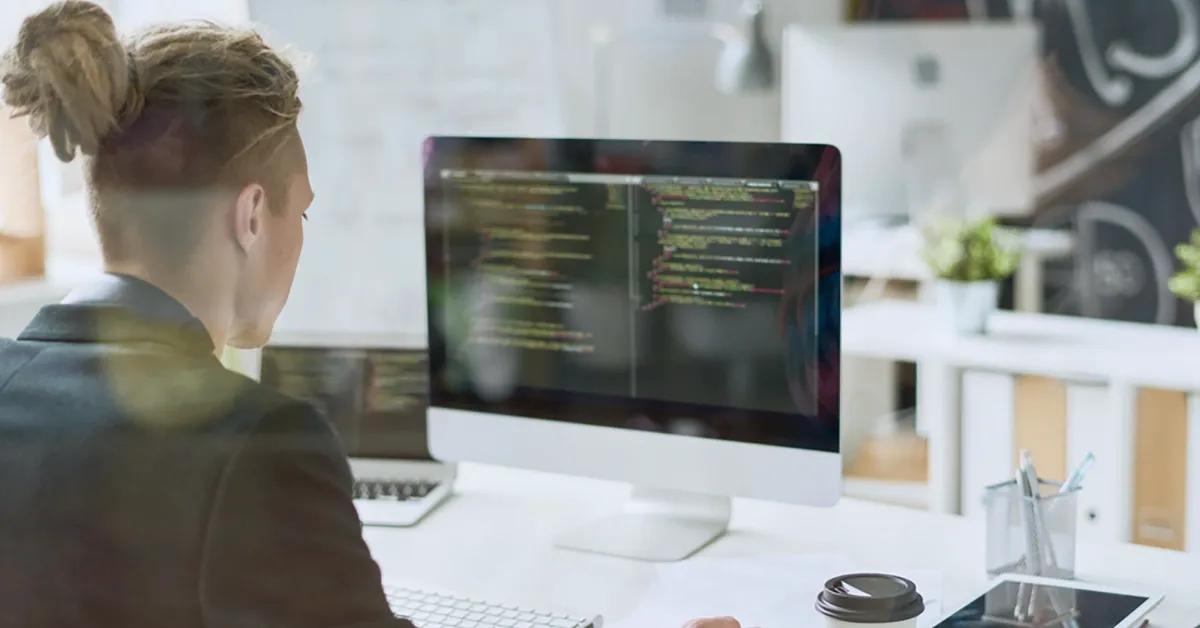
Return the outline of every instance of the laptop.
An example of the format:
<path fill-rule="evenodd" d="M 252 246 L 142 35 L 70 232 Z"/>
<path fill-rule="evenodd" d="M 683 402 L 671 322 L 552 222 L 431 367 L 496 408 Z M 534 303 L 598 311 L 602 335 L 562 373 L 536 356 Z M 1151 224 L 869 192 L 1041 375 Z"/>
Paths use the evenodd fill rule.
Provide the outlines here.
<path fill-rule="evenodd" d="M 457 467 L 434 461 L 429 451 L 426 431 L 427 383 L 427 352 L 422 339 L 372 334 L 330 334 L 280 333 L 262 350 L 258 370 L 261 383 L 318 406 L 336 429 L 346 449 L 354 479 L 354 503 L 364 526 L 413 526 L 449 497 Z"/>

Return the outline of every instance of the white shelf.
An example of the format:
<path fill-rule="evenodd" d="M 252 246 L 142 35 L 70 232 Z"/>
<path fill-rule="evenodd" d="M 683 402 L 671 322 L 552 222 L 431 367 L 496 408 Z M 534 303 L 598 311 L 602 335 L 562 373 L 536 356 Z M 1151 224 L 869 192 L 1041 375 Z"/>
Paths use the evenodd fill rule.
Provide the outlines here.
<path fill-rule="evenodd" d="M 936 306 L 900 301 L 881 301 L 848 309 L 843 315 L 842 349 L 846 354 L 914 362 L 933 361 L 959 367 L 1031 374 L 1085 382 L 1120 381 L 1130 385 L 1200 392 L 1200 369 L 1195 368 L 1200 351 L 1200 333 L 1192 329 L 1041 314 L 998 312 L 988 321 L 988 333 L 971 337 L 948 333 Z"/>

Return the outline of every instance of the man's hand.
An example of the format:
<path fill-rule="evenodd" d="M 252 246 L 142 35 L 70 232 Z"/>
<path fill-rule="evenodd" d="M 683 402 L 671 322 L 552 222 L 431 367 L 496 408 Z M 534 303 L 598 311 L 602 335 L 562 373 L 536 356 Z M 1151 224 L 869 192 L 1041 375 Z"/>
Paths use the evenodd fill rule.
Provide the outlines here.
<path fill-rule="evenodd" d="M 730 617 L 720 617 L 716 618 L 698 619 L 689 622 L 682 628 L 741 628 L 740 622 Z"/>

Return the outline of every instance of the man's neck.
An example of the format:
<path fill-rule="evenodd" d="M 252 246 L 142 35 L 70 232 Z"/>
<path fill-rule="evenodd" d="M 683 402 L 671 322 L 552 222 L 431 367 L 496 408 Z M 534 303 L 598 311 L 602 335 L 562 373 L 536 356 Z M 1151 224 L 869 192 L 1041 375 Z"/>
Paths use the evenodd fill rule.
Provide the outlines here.
<path fill-rule="evenodd" d="M 158 288 L 176 300 L 203 324 L 213 342 L 215 355 L 221 356 L 228 338 L 232 308 L 229 295 L 233 292 L 220 284 L 221 279 L 210 273 L 203 277 L 179 276 L 167 276 L 163 273 L 152 272 L 140 265 L 121 263 L 105 263 L 105 272 L 131 276 L 151 284 Z"/>

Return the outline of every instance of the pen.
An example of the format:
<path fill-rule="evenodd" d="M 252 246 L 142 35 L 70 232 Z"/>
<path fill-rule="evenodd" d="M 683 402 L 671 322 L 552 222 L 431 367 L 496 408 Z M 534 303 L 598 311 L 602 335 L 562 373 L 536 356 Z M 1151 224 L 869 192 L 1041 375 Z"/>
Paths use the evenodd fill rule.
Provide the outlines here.
<path fill-rule="evenodd" d="M 1019 469 L 1016 473 L 1016 487 L 1021 504 L 1020 511 L 1025 539 L 1025 573 L 1033 575 L 1041 575 L 1041 559 L 1035 529 L 1036 525 L 1032 508 L 1032 489 L 1029 485 L 1028 478 L 1025 472 Z"/>
<path fill-rule="evenodd" d="M 1060 493 L 1066 493 L 1077 489 L 1081 487 L 1084 477 L 1095 459 L 1094 454 L 1089 451 L 1065 483 L 1061 486 Z"/>
<path fill-rule="evenodd" d="M 1047 567 L 1057 575 L 1058 564 L 1052 538 L 1045 520 L 1042 508 L 1041 481 L 1033 462 L 1032 455 L 1027 451 L 1022 451 L 1022 462 L 1026 474 L 1033 489 L 1033 498 L 1031 502 L 1031 507 L 1033 511 L 1035 527 L 1035 533 L 1039 542 L 1039 548 L 1045 555 L 1040 557 L 1044 574 Z"/>
<path fill-rule="evenodd" d="M 1023 624 L 1030 618 L 1026 616 L 1026 610 L 1028 605 L 1030 584 L 1023 582 L 1018 583 L 1017 598 L 1013 613 L 1013 618 Z"/>

